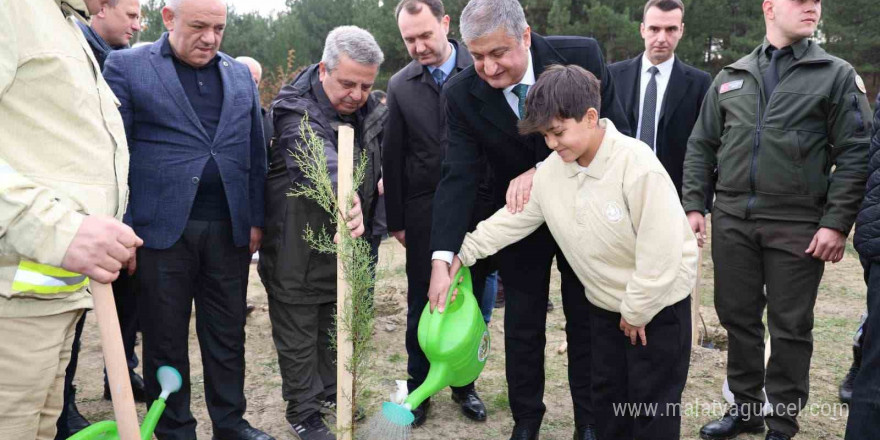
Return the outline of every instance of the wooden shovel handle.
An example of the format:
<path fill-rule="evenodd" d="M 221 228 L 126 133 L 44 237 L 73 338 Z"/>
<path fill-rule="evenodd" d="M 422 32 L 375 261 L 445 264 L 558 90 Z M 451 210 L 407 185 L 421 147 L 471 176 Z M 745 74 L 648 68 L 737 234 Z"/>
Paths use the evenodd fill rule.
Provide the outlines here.
<path fill-rule="evenodd" d="M 112 287 L 109 285 L 91 281 L 91 292 L 93 297 L 95 314 L 98 322 L 105 365 L 107 373 L 118 432 L 120 440 L 140 440 L 138 421 L 128 368 L 124 350 Z"/>

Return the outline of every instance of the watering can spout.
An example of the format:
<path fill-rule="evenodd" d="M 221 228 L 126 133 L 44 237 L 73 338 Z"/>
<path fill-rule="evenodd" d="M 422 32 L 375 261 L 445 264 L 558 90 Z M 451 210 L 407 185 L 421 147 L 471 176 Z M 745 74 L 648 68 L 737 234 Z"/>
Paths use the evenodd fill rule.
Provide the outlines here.
<path fill-rule="evenodd" d="M 371 440 L 408 439 L 408 433 L 414 421 L 413 410 L 434 394 L 448 386 L 462 387 L 475 381 L 485 365 L 489 348 L 489 334 L 478 304 L 474 296 L 470 273 L 468 267 L 461 267 L 447 293 L 447 306 L 444 312 L 432 312 L 429 304 L 423 309 L 418 328 L 418 342 L 430 364 L 429 372 L 421 386 L 411 391 L 402 405 L 386 401 L 382 406 L 381 417 L 376 418 L 368 425 L 366 438 Z M 457 288 L 459 293 L 453 302 L 448 300 Z"/>
<path fill-rule="evenodd" d="M 446 364 L 439 364 L 435 366 L 432 365 L 424 382 L 416 390 L 412 391 L 403 403 L 411 409 L 415 409 L 431 396 L 435 394 L 450 384 L 449 369 Z"/>

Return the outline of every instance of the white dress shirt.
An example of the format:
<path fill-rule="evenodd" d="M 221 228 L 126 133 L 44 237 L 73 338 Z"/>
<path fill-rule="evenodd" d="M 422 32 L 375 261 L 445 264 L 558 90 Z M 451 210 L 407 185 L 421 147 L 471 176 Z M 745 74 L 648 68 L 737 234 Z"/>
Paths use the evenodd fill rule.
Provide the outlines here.
<path fill-rule="evenodd" d="M 654 121 L 655 125 L 654 130 L 654 150 L 656 153 L 656 143 L 657 129 L 660 118 L 662 108 L 665 101 L 665 93 L 670 79 L 674 61 L 674 54 L 671 58 L 657 65 L 658 71 L 656 75 L 657 93 L 657 102 Z M 639 109 L 639 115 L 638 122 L 636 127 L 637 131 L 635 138 L 640 139 L 641 133 L 642 115 L 646 90 L 652 74 L 648 71 L 653 65 L 649 59 L 643 54 L 641 63 L 640 82 Z"/>
<path fill-rule="evenodd" d="M 519 119 L 519 97 L 513 92 L 513 88 L 519 84 L 525 84 L 531 87 L 536 81 L 534 72 L 532 55 L 528 50 L 528 56 L 527 69 L 522 79 L 517 83 L 509 86 L 503 89 L 504 96 L 510 108 L 516 117 Z M 445 250 L 438 250 L 433 252 L 432 256 L 432 260 L 441 260 L 446 262 L 451 265 L 454 256 L 454 252 Z"/>

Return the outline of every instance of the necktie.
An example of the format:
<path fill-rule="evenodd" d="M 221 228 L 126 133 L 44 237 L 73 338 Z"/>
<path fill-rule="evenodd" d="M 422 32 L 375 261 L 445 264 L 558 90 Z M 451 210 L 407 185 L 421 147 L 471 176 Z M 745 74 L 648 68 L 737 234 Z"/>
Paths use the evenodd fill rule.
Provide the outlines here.
<path fill-rule="evenodd" d="M 438 85 L 438 86 L 442 86 L 445 81 L 446 74 L 439 68 L 437 68 L 433 70 L 432 75 L 435 81 Z"/>
<path fill-rule="evenodd" d="M 518 100 L 518 115 L 519 119 L 523 119 L 525 114 L 525 106 L 526 98 L 529 86 L 525 84 L 518 84 L 512 89 L 513 93 L 517 96 Z"/>
<path fill-rule="evenodd" d="M 657 87 L 656 76 L 659 71 L 655 65 L 647 70 L 652 74 L 645 92 L 645 96 L 643 106 L 639 138 L 650 147 L 654 150 L 655 130 L 655 123 L 657 99 Z"/>
<path fill-rule="evenodd" d="M 771 47 L 771 57 L 769 65 L 765 71 L 763 77 L 763 81 L 765 96 L 765 100 L 769 101 L 771 95 L 779 82 L 778 61 L 783 55 L 791 52 L 791 47 L 789 46 L 782 49 L 775 49 Z"/>

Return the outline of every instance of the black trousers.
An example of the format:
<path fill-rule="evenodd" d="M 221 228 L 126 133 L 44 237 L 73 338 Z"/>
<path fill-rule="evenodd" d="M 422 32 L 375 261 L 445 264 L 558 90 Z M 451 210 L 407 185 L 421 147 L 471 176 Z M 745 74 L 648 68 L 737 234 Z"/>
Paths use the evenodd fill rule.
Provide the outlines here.
<path fill-rule="evenodd" d="M 408 356 L 407 371 L 409 376 L 408 385 L 410 392 L 419 387 L 424 381 L 431 366 L 418 343 L 418 326 L 421 315 L 428 302 L 427 295 L 430 283 L 431 266 L 430 233 L 431 229 L 433 196 L 429 195 L 408 201 L 405 206 L 406 230 L 406 270 L 408 286 L 408 304 L 406 338 L 406 347 Z M 482 297 L 488 265 L 484 263 L 471 268 L 474 293 L 479 304 Z M 452 389 L 462 391 L 473 388 L 473 383 L 459 389 Z"/>
<path fill-rule="evenodd" d="M 115 282 L 112 283 L 114 297 L 124 348 L 129 370 L 133 370 L 137 367 L 139 362 L 135 350 L 136 334 L 138 330 L 137 301 L 134 287 L 133 276 L 129 276 L 124 268 Z M 74 401 L 73 382 L 75 378 L 81 342 L 81 338 L 87 314 L 83 314 L 76 326 L 70 361 L 66 370 L 64 389 L 64 396 L 65 404 L 57 423 L 57 429 L 56 440 L 66 439 L 72 434 L 67 424 L 68 410 L 68 405 Z"/>
<path fill-rule="evenodd" d="M 846 431 L 846 440 L 858 440 L 874 438 L 880 430 L 880 332 L 880 286 L 880 264 L 871 262 L 866 271 L 866 278 L 868 285 L 867 299 L 868 315 L 863 330 L 861 367 L 855 382 L 852 401 L 850 408 Z"/>
<path fill-rule="evenodd" d="M 573 401 L 575 425 L 582 428 L 594 422 L 591 407 L 591 343 L 589 310 L 584 288 L 574 273 L 545 225 L 524 239 L 500 251 L 494 260 L 504 281 L 506 303 L 504 320 L 505 336 L 506 374 L 511 412 L 516 423 L 536 427 L 540 426 L 546 408 L 543 402 L 544 382 L 544 350 L 546 342 L 546 313 L 552 262 L 555 255 L 562 282 L 561 290 L 563 307 L 566 318 L 566 332 L 568 344 L 569 382 Z"/>
<path fill-rule="evenodd" d="M 277 351 L 282 383 L 282 397 L 287 402 L 286 419 L 291 424 L 297 424 L 321 409 L 323 401 L 335 395 L 337 382 L 336 353 L 331 344 L 331 335 L 335 326 L 336 303 L 314 304 L 290 304 L 279 301 L 276 296 L 269 295 L 269 313 L 272 326 L 273 340 Z"/>
<path fill-rule="evenodd" d="M 161 391 L 156 378 L 156 370 L 164 364 L 177 368 L 183 377 L 183 388 L 169 397 L 166 409 L 154 433 L 160 439 L 196 439 L 196 422 L 190 410 L 190 369 L 188 349 L 189 324 L 194 300 L 196 312 L 196 329 L 202 357 L 205 398 L 215 436 L 225 436 L 246 426 L 243 416 L 246 405 L 244 393 L 244 367 L 246 290 L 251 256 L 247 247 L 237 247 L 233 244 L 231 223 L 227 221 L 202 221 L 190 220 L 179 240 L 166 250 L 139 248 L 138 253 L 138 274 L 140 323 L 142 327 L 145 389 L 149 403 L 156 399 Z"/>
<path fill-rule="evenodd" d="M 661 310 L 645 328 L 647 345 L 643 346 L 641 340 L 634 346 L 620 329 L 621 315 L 589 304 L 593 356 L 592 371 L 593 407 L 599 439 L 608 440 L 670 440 L 680 438 L 681 414 L 681 397 L 687 378 L 690 355 L 691 333 L 691 302 L 689 297 Z"/>
<path fill-rule="evenodd" d="M 774 414 L 765 417 L 767 427 L 793 437 L 798 431 L 797 414 L 806 404 L 809 393 L 809 373 L 813 344 L 812 332 L 818 287 L 824 271 L 824 262 L 804 253 L 819 227 L 815 223 L 767 220 L 743 220 L 715 208 L 712 217 L 712 255 L 715 267 L 715 306 L 721 323 L 728 332 L 729 340 L 727 375 L 730 388 L 741 411 L 756 415 L 765 401 L 762 388 L 766 388 L 767 398 L 774 408 Z M 762 318 L 766 307 L 772 352 L 765 372 L 764 357 L 764 326 Z"/>

